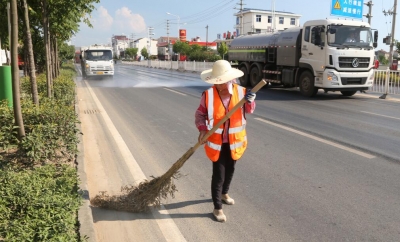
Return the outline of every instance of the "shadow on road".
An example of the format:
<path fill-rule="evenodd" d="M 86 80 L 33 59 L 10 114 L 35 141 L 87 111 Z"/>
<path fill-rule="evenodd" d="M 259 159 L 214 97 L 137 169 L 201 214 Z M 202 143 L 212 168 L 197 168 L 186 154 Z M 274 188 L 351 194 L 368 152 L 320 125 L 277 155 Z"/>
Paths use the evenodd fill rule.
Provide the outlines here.
<path fill-rule="evenodd" d="M 155 219 L 152 213 L 156 213 L 157 219 L 166 219 L 171 218 L 175 219 L 180 218 L 208 218 L 213 219 L 212 213 L 187 213 L 165 214 L 163 213 L 164 209 L 152 209 L 152 212 L 134 213 L 104 209 L 96 207 L 91 207 L 93 216 L 93 221 L 94 223 L 102 221 L 131 221 L 136 220 Z M 193 205 L 204 203 L 210 203 L 213 201 L 210 199 L 204 199 L 202 200 L 197 200 L 181 202 L 169 204 L 164 205 L 166 211 L 174 209 L 181 208 Z"/>

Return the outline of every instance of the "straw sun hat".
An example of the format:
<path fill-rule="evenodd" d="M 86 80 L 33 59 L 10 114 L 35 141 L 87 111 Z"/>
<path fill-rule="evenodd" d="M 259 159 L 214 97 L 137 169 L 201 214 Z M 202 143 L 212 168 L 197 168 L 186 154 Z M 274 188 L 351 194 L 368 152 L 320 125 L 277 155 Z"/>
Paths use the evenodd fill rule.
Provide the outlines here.
<path fill-rule="evenodd" d="M 243 76 L 244 74 L 243 72 L 237 69 L 232 68 L 229 62 L 225 60 L 217 60 L 213 65 L 212 69 L 206 70 L 201 73 L 201 79 L 206 82 L 212 84 L 222 84 L 230 81 L 233 79 Z"/>

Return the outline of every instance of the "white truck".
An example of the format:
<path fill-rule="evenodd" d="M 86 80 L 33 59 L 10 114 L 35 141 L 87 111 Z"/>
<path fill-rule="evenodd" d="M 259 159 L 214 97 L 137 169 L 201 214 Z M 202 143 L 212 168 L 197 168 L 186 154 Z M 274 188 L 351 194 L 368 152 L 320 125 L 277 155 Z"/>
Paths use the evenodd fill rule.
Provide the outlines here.
<path fill-rule="evenodd" d="M 113 54 L 112 47 L 108 47 L 101 45 L 92 45 L 88 47 L 82 47 L 80 57 L 81 60 L 82 74 L 84 78 L 105 76 L 108 77 L 113 78 L 114 74 L 114 67 Z"/>
<path fill-rule="evenodd" d="M 332 19 L 325 19 L 321 20 L 306 21 L 303 27 L 295 27 L 274 33 L 256 34 L 237 37 L 229 44 L 229 60 L 237 63 L 237 68 L 244 72 L 244 76 L 239 79 L 242 86 L 254 86 L 263 78 L 272 85 L 287 87 L 299 87 L 300 91 L 304 96 L 311 97 L 317 94 L 318 90 L 322 89 L 326 91 L 339 91 L 346 96 L 354 95 L 357 91 L 366 90 L 373 85 L 374 77 L 374 50 L 377 46 L 378 30 L 373 35 L 369 24 L 359 21 Z M 354 34 L 354 42 L 348 39 L 350 32 Z"/>

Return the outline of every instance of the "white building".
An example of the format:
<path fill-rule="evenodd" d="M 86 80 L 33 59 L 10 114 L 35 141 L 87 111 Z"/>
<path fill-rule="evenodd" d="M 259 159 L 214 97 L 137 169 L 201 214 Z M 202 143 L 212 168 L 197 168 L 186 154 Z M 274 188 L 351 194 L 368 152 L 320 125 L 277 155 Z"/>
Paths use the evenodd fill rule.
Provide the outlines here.
<path fill-rule="evenodd" d="M 274 32 L 283 30 L 292 27 L 300 26 L 300 19 L 301 15 L 288 12 L 266 10 L 256 9 L 244 8 L 242 12 L 240 11 L 234 14 L 237 18 L 235 27 L 237 36 L 242 34 L 257 33 Z M 243 28 L 243 31 L 240 30 Z"/>
<path fill-rule="evenodd" d="M 158 40 L 154 39 L 151 40 L 151 43 L 149 42 L 149 38 L 145 37 L 146 38 L 140 38 L 133 41 L 133 48 L 138 48 L 138 57 L 141 56 L 141 50 L 144 48 L 146 48 L 149 54 L 149 56 L 152 55 L 158 55 L 158 51 L 157 46 Z M 150 45 L 150 43 L 151 44 L 151 48 Z"/>
<path fill-rule="evenodd" d="M 111 41 L 114 54 L 115 55 L 119 58 L 120 56 L 120 52 L 126 50 L 124 49 L 129 48 L 129 39 L 124 35 L 113 35 Z"/>

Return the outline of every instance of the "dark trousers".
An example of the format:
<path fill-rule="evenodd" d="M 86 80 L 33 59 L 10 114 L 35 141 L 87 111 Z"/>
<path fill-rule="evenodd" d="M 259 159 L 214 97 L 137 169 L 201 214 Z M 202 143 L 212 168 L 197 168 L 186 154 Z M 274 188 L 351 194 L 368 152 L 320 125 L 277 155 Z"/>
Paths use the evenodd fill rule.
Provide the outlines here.
<path fill-rule="evenodd" d="M 230 184 L 234 173 L 236 161 L 232 159 L 230 152 L 229 143 L 223 143 L 222 147 L 218 161 L 213 162 L 213 172 L 211 185 L 211 189 L 212 197 L 214 205 L 214 209 L 222 209 L 222 205 L 221 196 L 223 194 L 227 194 L 229 189 Z"/>

